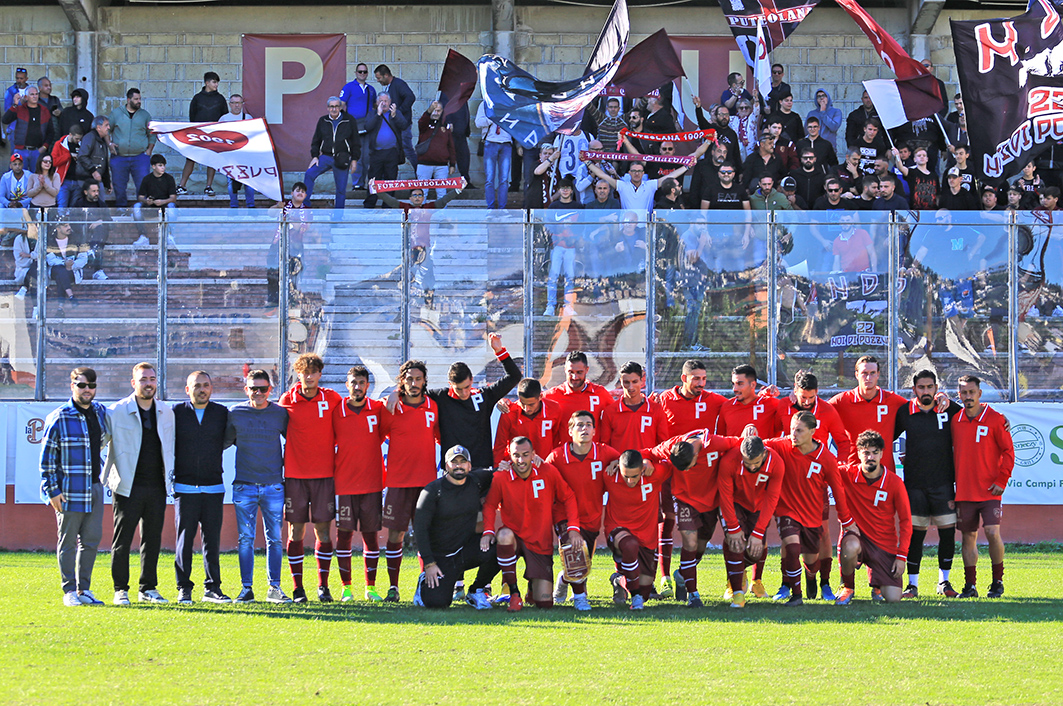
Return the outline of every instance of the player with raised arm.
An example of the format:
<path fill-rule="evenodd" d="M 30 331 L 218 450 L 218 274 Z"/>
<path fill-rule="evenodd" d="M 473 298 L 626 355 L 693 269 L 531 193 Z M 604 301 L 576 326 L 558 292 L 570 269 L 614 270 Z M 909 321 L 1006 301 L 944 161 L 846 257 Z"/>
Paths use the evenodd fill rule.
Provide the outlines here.
<path fill-rule="evenodd" d="M 1000 534 L 1001 513 L 1001 497 L 1006 488 L 1014 467 L 1015 455 L 1013 443 L 1006 418 L 987 404 L 981 403 L 980 379 L 970 374 L 959 378 L 959 396 L 964 408 L 950 419 L 956 474 L 956 503 L 959 529 L 962 534 L 962 555 L 965 573 L 965 585 L 960 598 L 978 597 L 976 585 L 978 552 L 977 539 L 979 524 L 983 527 L 988 541 L 992 570 L 992 582 L 986 595 L 991 599 L 1003 596 L 1004 544 Z"/>
<path fill-rule="evenodd" d="M 596 416 L 584 409 L 571 415 L 568 425 L 568 434 L 573 440 L 564 443 L 551 452 L 546 460 L 558 469 L 562 477 L 575 494 L 580 532 L 587 547 L 592 551 L 596 544 L 602 520 L 603 497 L 605 492 L 606 469 L 621 455 L 614 448 L 602 443 L 594 442 Z M 586 581 L 572 584 L 574 605 L 578 611 L 590 611 L 590 605 L 586 592 Z M 553 596 L 556 604 L 566 601 L 568 584 L 565 580 L 563 574 L 559 574 Z M 572 524 L 571 518 L 561 518 L 564 524 L 556 523 L 555 531 L 562 538 L 566 527 Z"/>
<path fill-rule="evenodd" d="M 828 484 L 834 495 L 839 521 L 844 529 L 853 523 L 843 488 L 837 460 L 824 443 L 814 437 L 819 421 L 809 412 L 803 411 L 791 417 L 789 437 L 767 441 L 766 445 L 779 453 L 786 467 L 782 490 L 775 512 L 777 525 L 782 542 L 783 572 L 783 588 L 775 595 L 775 600 L 787 600 L 788 604 L 799 605 L 803 603 L 801 583 L 801 562 L 807 567 L 806 577 L 811 577 L 813 589 L 815 574 L 811 569 L 818 565 L 822 527 L 822 500 Z"/>
<path fill-rule="evenodd" d="M 704 389 L 707 381 L 706 368 L 701 360 L 689 359 L 684 362 L 680 379 L 680 384 L 657 396 L 668 418 L 671 435 L 679 435 L 703 429 L 715 432 L 719 411 L 726 400 L 723 396 Z M 660 582 L 658 592 L 663 598 L 673 594 L 671 567 L 671 559 L 673 548 L 673 536 L 676 524 L 675 500 L 670 481 L 662 487 L 661 507 L 662 517 L 659 530 Z"/>
<path fill-rule="evenodd" d="M 955 527 L 957 518 L 955 502 L 955 476 L 950 418 L 962 411 L 962 406 L 950 401 L 947 411 L 938 411 L 936 400 L 938 389 L 937 377 L 933 371 L 925 369 L 916 373 L 913 382 L 914 399 L 896 412 L 894 432 L 896 438 L 905 433 L 904 480 L 912 513 L 913 534 L 907 558 L 908 582 L 902 598 L 914 598 L 918 596 L 919 574 L 925 536 L 932 521 L 939 536 L 938 556 L 939 578 L 937 593 L 949 597 L 958 596 L 949 580 L 955 549 Z"/>
<path fill-rule="evenodd" d="M 536 454 L 541 458 L 546 458 L 561 442 L 563 435 L 562 426 L 564 422 L 559 415 L 559 409 L 556 403 L 542 399 L 542 390 L 540 382 L 533 378 L 524 378 L 517 385 L 518 403 L 514 405 L 509 403 L 499 419 L 495 436 L 494 451 L 494 460 L 496 464 L 508 459 L 509 453 L 508 449 L 510 441 L 519 435 L 530 439 Z"/>
<path fill-rule="evenodd" d="M 403 544 L 407 529 L 416 512 L 416 505 L 422 489 L 437 477 L 436 446 L 439 438 L 438 425 L 439 415 L 437 405 L 426 395 L 427 379 L 427 367 L 421 360 L 408 360 L 401 365 L 398 377 L 397 396 L 393 412 L 386 417 L 385 428 L 388 439 L 388 453 L 386 461 L 386 481 L 382 525 L 388 532 L 385 554 L 390 587 L 383 601 L 399 602 L 398 582 L 403 555 Z"/>
<path fill-rule="evenodd" d="M 341 601 L 353 601 L 351 560 L 354 531 L 359 531 L 362 537 L 365 585 L 365 599 L 376 602 L 383 601 L 375 586 L 379 556 L 384 470 L 382 447 L 385 437 L 384 423 L 387 415 L 383 402 L 369 399 L 370 373 L 362 364 L 349 369 L 346 380 L 348 396 L 333 412 L 333 426 L 336 444 L 335 481 L 338 514 L 336 551 L 337 563 L 343 587 Z"/>
<path fill-rule="evenodd" d="M 723 550 L 728 580 L 732 591 L 731 608 L 745 607 L 744 580 L 746 567 L 761 561 L 765 552 L 764 536 L 777 505 L 786 472 L 784 462 L 755 435 L 749 435 L 742 439 L 741 446 L 726 453 L 720 463 L 719 481 L 720 507 L 725 526 L 725 539 Z"/>
<path fill-rule="evenodd" d="M 835 407 L 818 397 L 818 379 L 812 372 L 800 371 L 796 374 L 793 392 L 787 399 L 780 400 L 779 417 L 784 429 L 789 430 L 793 416 L 803 411 L 810 412 L 818 421 L 813 437 L 829 449 L 832 442 L 836 449 L 835 456 L 840 460 L 848 459 L 851 446 L 848 435 Z M 823 517 L 818 566 L 806 567 L 806 599 L 816 599 L 816 583 L 814 575 L 818 568 L 820 592 L 824 600 L 833 601 L 835 597 L 830 585 L 830 577 L 832 568 L 833 552 L 829 529 L 830 498 L 824 487 L 823 508 Z M 788 587 L 784 584 L 781 592 L 786 593 Z M 808 573 L 810 567 L 813 574 Z"/>
<path fill-rule="evenodd" d="M 835 603 L 849 606 L 855 593 L 855 571 L 861 565 L 868 565 L 872 587 L 879 589 L 884 600 L 889 603 L 901 601 L 901 580 L 905 569 L 907 553 L 912 531 L 911 515 L 907 492 L 899 476 L 885 467 L 882 459 L 886 449 L 886 442 L 878 432 L 870 430 L 860 433 L 855 441 L 859 461 L 840 468 L 847 500 L 857 526 L 845 532 L 840 543 L 840 558 L 843 587 Z"/>
<path fill-rule="evenodd" d="M 560 420 L 570 419 L 574 412 L 584 410 L 591 412 L 600 420 L 602 411 L 613 399 L 607 388 L 592 382 L 587 382 L 588 360 L 586 353 L 579 351 L 572 351 L 567 355 L 564 368 L 566 381 L 542 393 L 542 399 L 554 402 L 558 405 Z M 559 443 L 570 440 L 570 438 L 560 438 Z"/>
<path fill-rule="evenodd" d="M 555 503 L 562 505 L 564 516 L 569 519 L 567 528 L 568 539 L 574 550 L 581 551 L 584 545 L 578 522 L 579 514 L 575 496 L 556 468 L 548 462 L 536 464 L 532 444 L 528 438 L 518 437 L 510 442 L 510 460 L 496 471 L 483 507 L 484 532 L 480 547 L 485 552 L 497 538 L 497 556 L 504 582 L 510 588 L 509 612 L 521 611 L 523 603 L 517 582 L 516 565 L 518 557 L 523 557 L 525 564 L 525 577 L 531 584 L 531 600 L 538 608 L 552 607 L 553 563 L 553 510 Z M 502 524 L 496 530 L 496 518 L 500 518 Z"/>
<path fill-rule="evenodd" d="M 324 361 L 315 353 L 306 353 L 299 356 L 293 366 L 298 382 L 281 397 L 279 404 L 288 410 L 289 417 L 284 458 L 285 464 L 285 518 L 288 523 L 289 538 L 287 552 L 294 585 L 292 599 L 297 603 L 305 603 L 307 598 L 303 583 L 303 572 L 305 523 L 313 522 L 316 541 L 315 554 L 318 573 L 318 599 L 322 602 L 332 602 L 328 584 L 333 548 L 331 537 L 331 525 L 336 513 L 334 473 L 334 436 L 332 418 L 335 408 L 343 403 L 343 399 L 336 391 L 319 387 Z"/>

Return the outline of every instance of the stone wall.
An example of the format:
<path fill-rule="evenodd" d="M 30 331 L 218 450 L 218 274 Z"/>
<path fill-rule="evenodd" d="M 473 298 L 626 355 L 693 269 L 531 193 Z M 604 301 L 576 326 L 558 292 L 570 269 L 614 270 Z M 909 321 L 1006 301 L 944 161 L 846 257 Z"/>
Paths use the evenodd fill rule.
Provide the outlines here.
<path fill-rule="evenodd" d="M 53 7 L 13 8 L 8 6 L 0 16 L 0 81 L 5 89 L 13 83 L 15 67 L 26 67 L 31 84 L 44 75 L 53 81 L 53 95 L 59 96 L 66 105 L 71 90 L 75 86 L 73 73 L 75 69 L 74 33 L 61 8 Z"/>

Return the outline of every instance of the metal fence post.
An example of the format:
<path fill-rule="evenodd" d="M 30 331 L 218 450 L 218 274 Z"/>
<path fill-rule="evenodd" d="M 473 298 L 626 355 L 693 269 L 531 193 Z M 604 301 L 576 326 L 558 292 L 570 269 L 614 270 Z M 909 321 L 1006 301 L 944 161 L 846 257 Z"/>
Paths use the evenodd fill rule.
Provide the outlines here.
<path fill-rule="evenodd" d="M 167 266 L 167 247 L 169 232 L 169 223 L 164 217 L 164 209 L 160 209 L 159 218 L 157 253 L 157 348 L 157 388 L 159 397 L 164 400 L 168 398 L 167 391 L 167 362 L 168 358 L 166 354 L 167 342 L 167 323 L 166 318 L 168 287 Z"/>
<path fill-rule="evenodd" d="M 654 383 L 655 373 L 655 348 L 657 323 L 656 318 L 656 269 L 659 237 L 658 218 L 648 211 L 647 216 L 647 236 L 645 285 L 646 289 L 646 338 L 645 342 L 646 350 L 645 388 L 651 391 L 655 389 Z"/>
<path fill-rule="evenodd" d="M 289 380 L 288 357 L 288 321 L 289 293 L 291 284 L 290 269 L 290 248 L 289 236 L 290 224 L 285 221 L 281 223 L 278 259 L 278 284 L 279 288 L 278 297 L 278 326 L 280 350 L 279 355 L 280 367 L 278 384 L 282 392 L 287 390 Z"/>
<path fill-rule="evenodd" d="M 777 246 L 778 240 L 776 232 L 777 223 L 775 210 L 767 211 L 766 236 L 767 269 L 768 273 L 767 282 L 768 290 L 767 294 L 768 322 L 766 361 L 767 383 L 771 385 L 777 385 L 778 345 L 778 310 L 779 304 L 777 290 L 778 286 L 776 265 L 778 261 Z"/>
<path fill-rule="evenodd" d="M 401 284 L 402 296 L 400 304 L 400 332 L 402 356 L 403 361 L 410 360 L 411 344 L 411 309 L 410 305 L 411 291 L 411 224 L 408 214 L 404 214 L 401 224 Z"/>
<path fill-rule="evenodd" d="M 37 320 L 36 353 L 35 357 L 36 371 L 34 390 L 34 400 L 43 402 L 46 398 L 46 329 L 47 319 L 46 308 L 48 283 L 50 279 L 49 269 L 46 262 L 47 249 L 46 245 L 48 229 L 51 225 L 46 213 L 41 220 L 41 227 L 38 232 L 38 241 L 36 246 L 38 267 L 37 278 Z"/>
<path fill-rule="evenodd" d="M 900 387 L 899 374 L 899 352 L 898 345 L 899 325 L 899 308 L 897 300 L 899 281 L 899 226 L 896 219 L 896 212 L 890 210 L 889 214 L 888 237 L 888 272 L 887 307 L 888 321 L 886 334 L 889 342 L 888 355 L 888 362 L 890 374 L 889 389 L 896 391 Z"/>
<path fill-rule="evenodd" d="M 534 377 L 533 349 L 534 331 L 534 278 L 533 274 L 534 260 L 534 232 L 530 210 L 522 210 L 524 224 L 523 231 L 523 322 L 524 374 L 528 377 Z"/>
<path fill-rule="evenodd" d="M 1017 230 L 1016 211 L 1012 211 L 1009 217 L 1008 232 L 1008 356 L 1009 400 L 1013 402 L 1018 401 L 1018 344 L 1017 340 L 1018 324 Z"/>

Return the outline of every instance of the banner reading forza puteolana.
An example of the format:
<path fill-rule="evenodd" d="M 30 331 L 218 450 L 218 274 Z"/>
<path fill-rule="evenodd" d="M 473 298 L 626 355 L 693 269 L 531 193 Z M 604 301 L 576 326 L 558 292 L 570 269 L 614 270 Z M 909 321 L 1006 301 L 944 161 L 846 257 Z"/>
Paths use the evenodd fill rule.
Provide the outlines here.
<path fill-rule="evenodd" d="M 1063 403 L 1015 403 L 992 406 L 1005 415 L 1010 424 L 1016 460 L 1013 473 L 1003 496 L 1004 504 L 1045 505 L 1063 504 Z"/>

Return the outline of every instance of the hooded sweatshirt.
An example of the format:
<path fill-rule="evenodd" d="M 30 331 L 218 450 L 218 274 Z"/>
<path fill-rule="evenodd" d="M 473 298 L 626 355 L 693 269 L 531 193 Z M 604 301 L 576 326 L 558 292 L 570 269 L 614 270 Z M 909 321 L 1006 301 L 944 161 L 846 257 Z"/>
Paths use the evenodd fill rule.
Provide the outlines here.
<path fill-rule="evenodd" d="M 844 120 L 842 112 L 833 106 L 832 99 L 829 93 L 825 89 L 821 89 L 827 96 L 827 105 L 826 110 L 820 110 L 816 102 L 816 109 L 809 112 L 806 116 L 806 122 L 809 117 L 815 117 L 819 119 L 821 127 L 820 136 L 833 146 L 838 154 L 837 137 L 838 131 L 842 125 Z"/>

